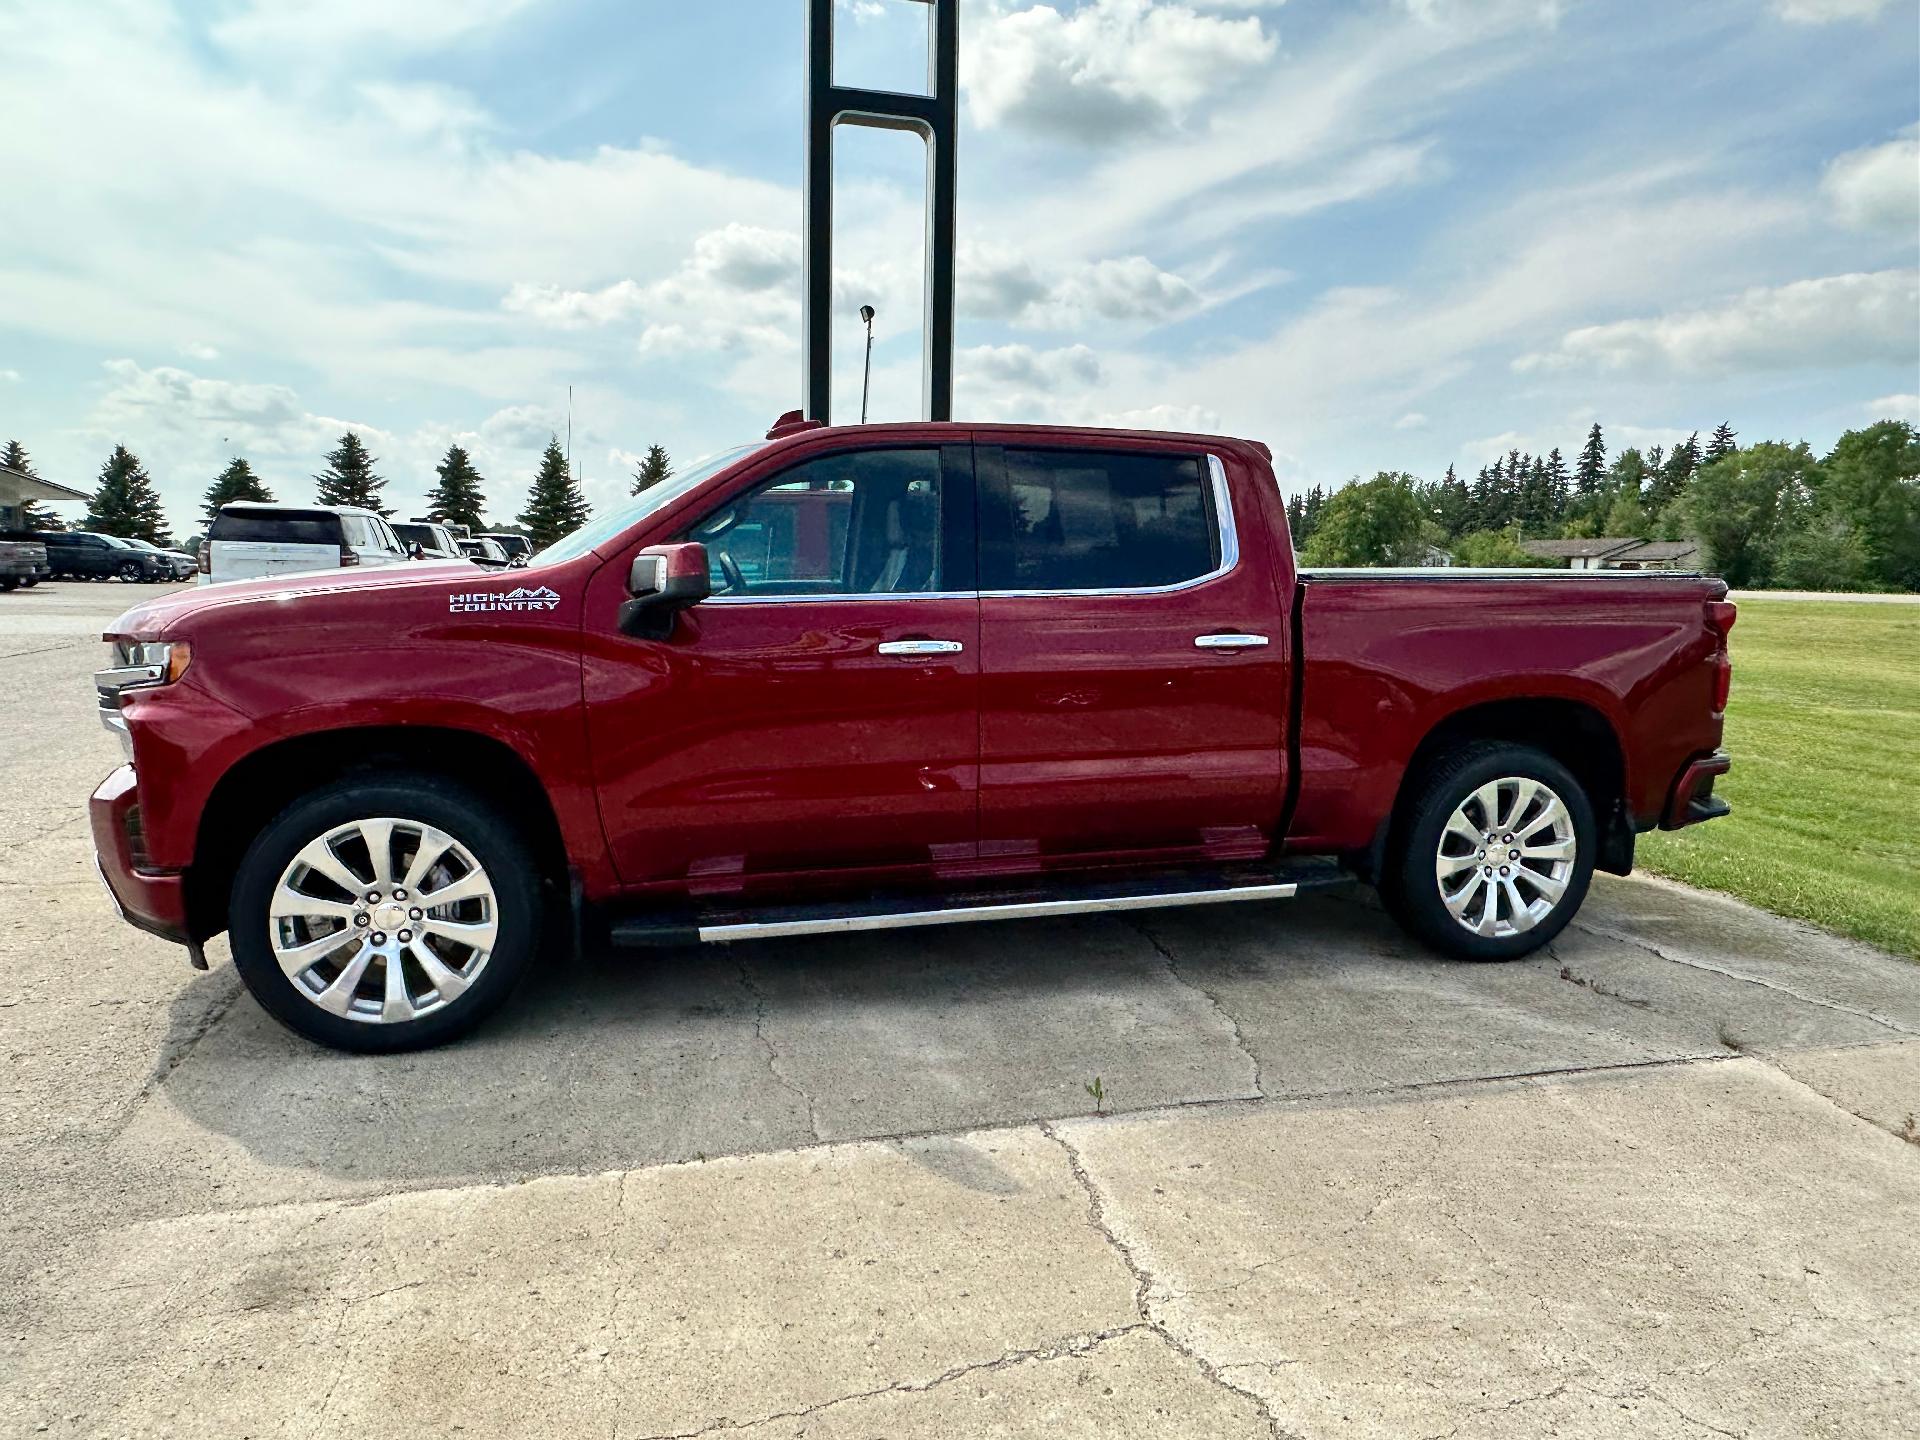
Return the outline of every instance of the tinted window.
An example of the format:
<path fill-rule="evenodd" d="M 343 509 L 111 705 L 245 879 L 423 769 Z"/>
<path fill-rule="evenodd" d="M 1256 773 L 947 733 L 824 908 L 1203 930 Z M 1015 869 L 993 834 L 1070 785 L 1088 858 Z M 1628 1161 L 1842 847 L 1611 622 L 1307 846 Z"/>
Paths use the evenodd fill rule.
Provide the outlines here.
<path fill-rule="evenodd" d="M 208 535 L 210 541 L 224 541 L 337 545 L 341 543 L 341 516 L 323 511 L 258 512 L 223 511 L 214 520 Z"/>
<path fill-rule="evenodd" d="M 429 548 L 437 548 L 439 543 L 438 537 L 430 526 L 423 524 L 397 523 L 392 527 L 403 543 L 408 546 L 418 545 Z"/>
<path fill-rule="evenodd" d="M 925 593 L 941 587 L 940 453 L 935 449 L 854 452 L 811 460 L 732 500 L 692 527 L 687 538 L 707 544 L 715 594 L 756 596 Z"/>
<path fill-rule="evenodd" d="M 983 589 L 1052 590 L 1136 589 L 1176 584 L 1205 575 L 1219 565 L 1218 527 L 1203 461 L 1191 456 L 1005 449 L 1003 486 L 988 486 L 992 497 L 983 532 Z"/>

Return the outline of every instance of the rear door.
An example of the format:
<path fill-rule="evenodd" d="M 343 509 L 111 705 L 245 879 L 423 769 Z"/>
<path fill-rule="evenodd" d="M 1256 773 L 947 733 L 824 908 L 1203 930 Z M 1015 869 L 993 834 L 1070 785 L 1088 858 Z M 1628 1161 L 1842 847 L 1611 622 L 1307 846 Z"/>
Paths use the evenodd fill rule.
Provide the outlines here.
<path fill-rule="evenodd" d="M 1126 449 L 1009 444 L 978 447 L 981 529 L 981 859 L 1012 869 L 1113 858 L 1249 858 L 1267 854 L 1282 810 L 1288 666 L 1283 617 L 1269 571 L 1257 515 L 1240 522 L 1222 459 L 1188 447 L 1143 441 Z"/>
<path fill-rule="evenodd" d="M 728 893 L 761 878 L 874 872 L 909 877 L 974 859 L 977 820 L 979 624 L 970 446 L 929 441 L 832 452 L 737 481 L 679 536 L 707 546 L 715 595 L 687 612 L 665 642 L 628 637 L 612 624 L 631 554 L 596 575 L 586 673 L 589 727 L 602 812 L 619 874 L 626 883 L 684 882 L 698 894 Z"/>

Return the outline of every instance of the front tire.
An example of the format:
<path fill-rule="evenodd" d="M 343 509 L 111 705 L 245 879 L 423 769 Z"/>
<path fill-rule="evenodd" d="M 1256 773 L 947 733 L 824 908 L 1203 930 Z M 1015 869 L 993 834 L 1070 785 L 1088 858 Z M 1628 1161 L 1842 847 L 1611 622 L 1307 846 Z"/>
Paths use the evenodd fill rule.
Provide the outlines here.
<path fill-rule="evenodd" d="M 317 1043 L 349 1051 L 385 1053 L 431 1047 L 465 1034 L 507 999 L 529 967 L 543 936 L 541 887 L 534 859 L 512 823 L 462 787 L 433 777 L 396 776 L 343 780 L 294 802 L 251 845 L 236 874 L 229 910 L 230 942 L 236 968 L 251 993 L 276 1020 Z"/>
<path fill-rule="evenodd" d="M 1407 930 L 1432 948 L 1464 960 L 1508 960 L 1527 955 L 1552 941 L 1577 912 L 1588 891 L 1597 851 L 1597 831 L 1591 803 L 1577 779 L 1557 760 L 1536 748 L 1507 742 L 1481 740 L 1444 755 L 1417 778 L 1397 818 L 1379 881 L 1383 902 Z"/>

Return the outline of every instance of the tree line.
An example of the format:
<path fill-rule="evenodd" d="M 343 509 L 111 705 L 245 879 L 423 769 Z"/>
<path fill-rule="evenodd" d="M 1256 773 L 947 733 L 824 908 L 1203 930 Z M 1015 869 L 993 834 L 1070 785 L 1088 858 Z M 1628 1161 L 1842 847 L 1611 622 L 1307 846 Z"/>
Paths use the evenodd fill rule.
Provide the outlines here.
<path fill-rule="evenodd" d="M 472 533 L 519 528 L 538 550 L 579 528 L 591 516 L 591 509 L 555 435 L 544 450 L 515 527 L 486 521 L 485 481 L 465 448 L 452 444 L 436 468 L 436 483 L 426 497 L 424 515 L 433 521 L 464 526 Z M 74 528 L 171 546 L 174 540 L 153 481 L 136 453 L 119 443 L 103 463 L 85 518 Z M 349 430 L 324 457 L 325 469 L 313 477 L 317 505 L 361 507 L 391 519 L 397 513 L 383 499 L 388 480 L 377 471 L 378 462 L 355 431 Z M 240 502 L 275 503 L 276 496 L 246 458 L 235 456 L 212 481 L 200 502 L 206 526 L 225 504 Z M 632 476 L 631 493 L 636 494 L 670 477 L 674 470 L 668 452 L 658 444 L 648 447 Z M 69 528 L 51 509 L 31 501 L 23 508 L 26 529 L 44 531 Z M 37 478 L 30 456 L 19 440 L 8 440 L 0 458 L 7 467 Z"/>
<path fill-rule="evenodd" d="M 1890 420 L 1846 432 L 1823 458 L 1802 441 L 1742 444 L 1724 421 L 1702 445 L 1697 431 L 1674 447 L 1624 448 L 1609 462 L 1603 428 L 1595 422 L 1571 467 L 1557 446 L 1543 457 L 1511 450 L 1466 481 L 1451 466 L 1437 482 L 1390 470 L 1331 492 L 1318 485 L 1288 499 L 1288 516 L 1303 562 L 1314 565 L 1400 565 L 1424 563 L 1430 550 L 1445 550 L 1456 565 L 1539 565 L 1521 546 L 1525 540 L 1600 538 L 1690 540 L 1701 546 L 1703 564 L 1739 588 L 1920 591 L 1920 435 L 1910 423 Z"/>

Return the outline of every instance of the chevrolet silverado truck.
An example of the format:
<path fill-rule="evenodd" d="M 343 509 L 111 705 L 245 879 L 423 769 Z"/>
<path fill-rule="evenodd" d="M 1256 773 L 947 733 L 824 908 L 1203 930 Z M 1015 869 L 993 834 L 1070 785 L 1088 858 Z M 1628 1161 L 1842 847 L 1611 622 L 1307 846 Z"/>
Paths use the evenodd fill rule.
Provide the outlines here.
<path fill-rule="evenodd" d="M 1300 570 L 1266 447 L 1214 436 L 977 424 L 826 427 L 786 416 L 765 439 L 686 470 L 497 576 L 433 562 L 239 582 L 149 601 L 113 623 L 98 706 L 129 755 L 90 800 L 100 872 L 123 918 L 190 951 L 224 930 L 241 979 L 270 1014 L 314 1041 L 371 1052 L 447 1041 L 501 1005 L 539 955 L 588 935 L 633 944 L 720 941 L 1170 905 L 1276 900 L 1335 878 L 1371 881 L 1401 924 L 1435 950 L 1467 960 L 1505 960 L 1537 950 L 1570 921 L 1596 868 L 1627 873 L 1638 833 L 1714 818 L 1734 610 L 1719 579 L 1663 573 Z"/>

